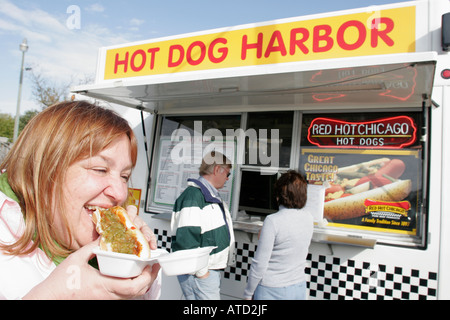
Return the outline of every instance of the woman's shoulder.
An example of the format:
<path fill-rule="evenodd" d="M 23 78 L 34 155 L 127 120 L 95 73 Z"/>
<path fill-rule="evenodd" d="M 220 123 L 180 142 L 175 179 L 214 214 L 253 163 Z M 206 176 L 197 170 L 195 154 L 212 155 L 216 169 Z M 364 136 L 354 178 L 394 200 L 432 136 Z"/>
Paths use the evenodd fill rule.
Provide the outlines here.
<path fill-rule="evenodd" d="M 0 230 L 0 239 L 4 240 L 11 237 L 14 239 L 20 236 L 21 232 L 23 232 L 25 225 L 24 218 L 20 208 L 19 204 L 10 198 L 6 196 L 3 192 L 0 192 L 0 223 L 2 227 Z"/>
<path fill-rule="evenodd" d="M 275 213 L 270 215 L 266 217 L 265 222 L 267 220 L 275 224 L 288 224 L 298 220 L 306 221 L 313 220 L 313 216 L 309 210 L 305 208 L 300 209 L 292 208 L 288 208 L 280 207 L 280 210 Z"/>

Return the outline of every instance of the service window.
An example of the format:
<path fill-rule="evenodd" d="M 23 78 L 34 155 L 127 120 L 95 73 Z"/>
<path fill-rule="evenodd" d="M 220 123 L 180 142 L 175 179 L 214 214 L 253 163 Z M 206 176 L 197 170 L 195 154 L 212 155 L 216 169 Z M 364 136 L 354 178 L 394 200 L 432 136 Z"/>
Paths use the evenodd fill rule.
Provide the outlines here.
<path fill-rule="evenodd" d="M 291 166 L 292 142 L 294 123 L 294 111 L 282 111 L 280 112 L 252 112 L 247 114 L 247 118 L 245 136 L 245 151 L 244 162 L 241 168 L 240 190 L 238 210 L 250 215 L 264 216 L 278 211 L 278 207 L 273 190 L 274 185 L 279 176 L 279 171 L 288 170 Z"/>
<path fill-rule="evenodd" d="M 286 168 L 290 167 L 290 161 L 292 145 L 293 122 L 294 112 L 289 111 L 283 112 L 256 112 L 248 113 L 247 119 L 245 149 L 245 160 L 244 164 L 248 165 L 259 166 L 282 167 Z"/>
<path fill-rule="evenodd" d="M 423 112 L 403 112 L 399 113 L 375 113 L 303 114 L 301 132 L 300 169 L 305 175 L 310 184 L 321 184 L 327 180 L 331 186 L 325 191 L 324 217 L 329 223 L 327 228 L 345 230 L 351 233 L 369 234 L 384 242 L 416 246 L 423 244 L 423 226 L 425 218 L 424 170 L 426 170 L 426 149 L 424 139 L 427 126 Z"/>
<path fill-rule="evenodd" d="M 176 199 L 187 186 L 187 179 L 192 178 L 198 178 L 200 165 L 204 154 L 212 150 L 220 151 L 226 155 L 232 162 L 236 164 L 237 150 L 237 141 L 236 136 L 229 134 L 240 127 L 241 115 L 204 116 L 167 116 L 159 117 L 158 124 L 158 132 L 153 154 L 154 154 L 151 172 L 150 190 L 147 196 L 146 211 L 158 213 L 165 212 L 171 212 Z M 221 197 L 231 207 L 235 177 L 234 169 L 230 177 L 220 192 Z"/>

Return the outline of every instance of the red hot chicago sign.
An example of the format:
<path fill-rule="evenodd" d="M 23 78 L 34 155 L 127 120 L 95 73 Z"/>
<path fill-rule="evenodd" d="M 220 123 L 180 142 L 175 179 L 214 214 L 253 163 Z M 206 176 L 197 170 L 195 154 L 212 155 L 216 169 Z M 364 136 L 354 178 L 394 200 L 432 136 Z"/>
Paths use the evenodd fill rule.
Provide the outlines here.
<path fill-rule="evenodd" d="M 334 148 L 363 148 L 394 149 L 403 148 L 414 143 L 416 139 L 417 128 L 412 118 L 405 116 L 396 116 L 371 121 L 357 122 L 352 122 L 326 118 L 317 118 L 313 120 L 308 130 L 308 139 L 311 144 L 321 147 Z"/>

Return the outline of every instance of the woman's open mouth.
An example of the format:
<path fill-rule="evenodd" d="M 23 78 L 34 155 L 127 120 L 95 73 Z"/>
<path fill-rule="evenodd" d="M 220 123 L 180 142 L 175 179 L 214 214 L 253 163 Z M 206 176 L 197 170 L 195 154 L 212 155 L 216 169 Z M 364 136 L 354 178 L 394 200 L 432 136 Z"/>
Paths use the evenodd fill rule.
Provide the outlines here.
<path fill-rule="evenodd" d="M 84 207 L 88 214 L 91 218 L 91 220 L 93 215 L 96 210 L 104 209 L 104 208 L 97 206 L 88 205 L 84 206 Z"/>

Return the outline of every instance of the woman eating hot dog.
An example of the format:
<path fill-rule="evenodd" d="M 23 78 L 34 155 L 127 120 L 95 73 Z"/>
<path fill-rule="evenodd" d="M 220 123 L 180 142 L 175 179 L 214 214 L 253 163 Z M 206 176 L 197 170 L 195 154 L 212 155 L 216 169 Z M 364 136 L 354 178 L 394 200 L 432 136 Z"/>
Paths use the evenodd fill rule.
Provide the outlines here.
<path fill-rule="evenodd" d="M 93 258 L 92 249 L 98 245 L 98 235 L 91 218 L 91 206 L 106 208 L 123 204 L 127 199 L 129 179 L 137 157 L 137 144 L 133 131 L 125 120 L 110 110 L 85 102 L 61 102 L 44 110 L 29 122 L 0 167 L 0 240 L 0 298 L 9 299 L 119 299 L 139 297 L 159 298 L 159 265 L 149 266 L 138 276 L 132 279 L 121 279 L 104 276 L 88 262 Z M 130 205 L 129 212 L 136 225 L 150 241 L 150 247 L 156 250 L 156 239 L 148 226 L 133 213 Z"/>

